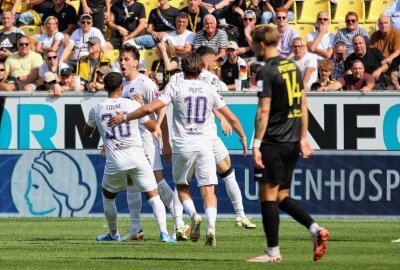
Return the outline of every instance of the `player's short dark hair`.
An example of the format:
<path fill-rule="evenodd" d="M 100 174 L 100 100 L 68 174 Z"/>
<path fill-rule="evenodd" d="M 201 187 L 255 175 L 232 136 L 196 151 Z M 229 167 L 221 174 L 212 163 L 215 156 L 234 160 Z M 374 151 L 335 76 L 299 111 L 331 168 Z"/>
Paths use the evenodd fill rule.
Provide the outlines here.
<path fill-rule="evenodd" d="M 126 52 L 131 53 L 134 59 L 139 61 L 140 59 L 140 55 L 139 50 L 135 47 L 137 46 L 132 45 L 128 43 L 123 45 L 122 46 L 119 51 L 119 55 L 121 55 L 121 54 Z"/>
<path fill-rule="evenodd" d="M 273 27 L 267 25 L 263 25 L 258 27 L 257 27 L 252 30 L 251 34 L 253 42 L 258 43 L 263 43 L 268 47 L 276 47 L 278 44 L 280 39 L 280 35 L 277 29 Z"/>
<path fill-rule="evenodd" d="M 195 76 L 199 76 L 202 71 L 203 67 L 203 62 L 201 57 L 198 53 L 194 52 L 192 52 L 187 54 L 182 58 L 181 63 L 182 70 L 185 76 L 185 77 L 189 76 L 191 77 Z"/>
<path fill-rule="evenodd" d="M 216 52 L 211 48 L 207 46 L 199 46 L 201 47 L 197 48 L 195 52 L 198 54 L 202 57 L 206 55 L 216 55 Z"/>
<path fill-rule="evenodd" d="M 104 78 L 104 87 L 107 92 L 110 93 L 117 90 L 122 85 L 123 77 L 120 73 L 114 72 L 109 72 Z"/>

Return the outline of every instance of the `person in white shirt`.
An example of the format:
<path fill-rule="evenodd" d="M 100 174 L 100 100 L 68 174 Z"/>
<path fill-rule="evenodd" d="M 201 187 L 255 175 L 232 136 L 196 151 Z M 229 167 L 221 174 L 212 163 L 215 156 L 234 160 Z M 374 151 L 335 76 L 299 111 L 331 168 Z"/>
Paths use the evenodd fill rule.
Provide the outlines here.
<path fill-rule="evenodd" d="M 233 114 L 217 91 L 216 87 L 199 80 L 199 76 L 203 68 L 202 58 L 196 53 L 190 53 L 182 58 L 182 69 L 186 80 L 178 84 L 169 83 L 164 92 L 159 98 L 135 111 L 126 115 L 118 114 L 109 121 L 109 125 L 114 126 L 130 120 L 139 118 L 159 110 L 169 104 L 173 103 L 173 133 L 172 138 L 173 148 L 172 167 L 173 179 L 179 194 L 179 198 L 186 212 L 191 216 L 192 224 L 190 239 L 194 242 L 199 241 L 201 217 L 196 210 L 190 192 L 190 184 L 194 173 L 203 198 L 205 211 L 208 220 L 205 246 L 216 246 L 215 226 L 217 213 L 217 199 L 215 193 L 215 187 L 217 183 L 216 166 L 212 148 L 213 144 L 209 137 L 210 132 L 213 128 L 214 123 L 213 110 L 219 111 L 227 120 L 238 134 L 244 150 L 244 155 L 247 155 L 247 142 L 243 128 L 237 117 Z"/>
<path fill-rule="evenodd" d="M 158 95 L 158 89 L 155 83 L 148 77 L 138 72 L 138 67 L 140 58 L 140 54 L 136 47 L 126 43 L 121 49 L 119 61 L 120 65 L 121 73 L 124 77 L 123 88 L 123 98 L 134 99 L 135 94 L 139 96 L 145 104 L 149 103 L 155 99 Z M 163 166 L 161 161 L 159 141 L 155 136 L 141 125 L 139 125 L 143 142 L 143 146 L 147 158 L 152 166 L 153 170 L 159 189 L 161 199 L 173 215 L 173 191 L 165 180 L 163 174 Z M 131 227 L 129 231 L 123 238 L 124 241 L 131 240 L 142 240 L 144 237 L 141 221 L 140 213 L 141 209 L 141 197 L 140 193 L 134 191 L 134 187 L 128 186 L 127 193 L 127 198 L 131 219 Z M 163 142 L 163 153 L 166 160 L 170 159 L 171 149 L 168 138 L 165 137 L 168 131 L 167 122 L 163 121 L 157 128 L 158 134 L 162 129 L 165 139 Z M 156 117 L 154 113 L 149 116 L 155 121 Z"/>
<path fill-rule="evenodd" d="M 316 21 L 317 25 L 317 31 L 307 34 L 306 38 L 306 42 L 308 51 L 313 53 L 317 56 L 317 60 L 319 61 L 325 58 L 329 59 L 333 56 L 333 51 L 335 35 L 329 32 L 329 27 L 330 21 L 329 16 L 330 16 L 327 12 L 323 11 L 318 13 Z"/>
<path fill-rule="evenodd" d="M 75 30 L 70 37 L 69 41 L 60 57 L 60 61 L 67 63 L 70 66 L 71 70 L 75 71 L 76 66 L 78 58 L 89 54 L 88 49 L 87 43 L 90 37 L 96 37 L 100 39 L 100 46 L 102 51 L 105 55 L 109 55 L 106 46 L 106 42 L 103 35 L 101 31 L 93 26 L 93 17 L 89 14 L 81 14 L 79 22 L 81 27 Z M 73 49 L 74 53 L 71 59 L 68 61 L 70 55 Z"/>
<path fill-rule="evenodd" d="M 307 52 L 306 47 L 302 38 L 298 37 L 293 39 L 292 44 L 292 50 L 295 56 L 290 60 L 293 60 L 300 71 L 301 75 L 303 79 L 303 84 L 305 88 L 309 91 L 311 89 L 311 85 L 318 79 L 318 69 L 317 58 L 315 54 Z"/>
<path fill-rule="evenodd" d="M 179 12 L 175 20 L 176 30 L 174 31 L 168 32 L 166 37 L 170 40 L 173 46 L 174 50 L 174 54 L 179 57 L 183 56 L 187 53 L 192 51 L 192 47 L 194 42 L 195 35 L 192 31 L 186 30 L 189 23 L 189 15 L 184 12 Z"/>
<path fill-rule="evenodd" d="M 139 123 L 143 124 L 146 128 L 154 132 L 156 128 L 155 122 L 147 116 L 143 117 L 138 120 L 130 121 L 115 127 L 108 126 L 108 120 L 119 112 L 126 114 L 134 111 L 141 106 L 138 102 L 127 99 L 121 97 L 123 89 L 122 82 L 123 78 L 121 74 L 114 72 L 107 74 L 104 80 L 105 88 L 108 93 L 108 98 L 96 105 L 90 110 L 88 119 L 83 131 L 86 136 L 91 136 L 97 127 L 105 146 L 106 163 L 102 183 L 103 205 L 105 215 L 109 229 L 109 233 L 105 235 L 101 235 L 97 237 L 97 241 L 120 241 L 121 238 L 118 232 L 117 219 L 117 211 L 115 200 L 117 193 L 127 188 L 127 177 L 129 176 L 133 182 L 136 191 L 145 193 L 149 203 L 152 207 L 157 221 L 160 232 L 160 241 L 165 242 L 177 242 L 168 235 L 166 224 L 166 216 L 165 209 L 159 195 L 157 185 L 150 165 L 146 158 L 139 129 Z"/>

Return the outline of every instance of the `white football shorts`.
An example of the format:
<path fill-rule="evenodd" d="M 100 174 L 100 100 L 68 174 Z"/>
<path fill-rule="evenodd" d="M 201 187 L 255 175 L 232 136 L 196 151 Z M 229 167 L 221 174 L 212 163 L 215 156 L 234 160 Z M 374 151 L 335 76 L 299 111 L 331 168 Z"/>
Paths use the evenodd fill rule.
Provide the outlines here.
<path fill-rule="evenodd" d="M 225 157 L 229 155 L 229 151 L 228 150 L 222 141 L 218 136 L 217 138 L 213 139 L 213 151 L 215 158 L 216 164 L 219 164 Z"/>
<path fill-rule="evenodd" d="M 144 150 L 146 157 L 150 163 L 153 171 L 156 171 L 163 170 L 163 166 L 162 164 L 160 150 L 159 146 L 154 147 L 156 148 L 144 148 Z"/>

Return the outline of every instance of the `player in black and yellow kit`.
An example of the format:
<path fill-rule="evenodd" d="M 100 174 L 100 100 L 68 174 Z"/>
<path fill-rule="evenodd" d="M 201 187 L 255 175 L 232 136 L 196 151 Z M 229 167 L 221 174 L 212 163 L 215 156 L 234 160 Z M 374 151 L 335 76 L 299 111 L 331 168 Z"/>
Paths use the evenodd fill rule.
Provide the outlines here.
<path fill-rule="evenodd" d="M 312 155 L 313 151 L 307 139 L 308 119 L 308 113 L 305 93 L 302 82 L 300 72 L 294 63 L 280 56 L 277 47 L 280 37 L 278 31 L 268 26 L 262 26 L 252 30 L 253 47 L 256 57 L 267 62 L 257 73 L 257 83 L 259 100 L 255 125 L 255 137 L 253 147 L 253 160 L 255 168 L 255 178 L 259 185 L 259 197 L 264 229 L 267 240 L 267 249 L 263 255 L 247 260 L 249 262 L 278 262 L 282 261 L 278 243 L 279 221 L 279 210 L 286 212 L 301 224 L 310 230 L 314 244 L 314 260 L 318 260 L 324 255 L 329 234 L 328 230 L 319 226 L 303 208 L 299 202 L 289 197 L 289 191 L 291 184 L 292 176 L 300 151 L 305 159 Z"/>

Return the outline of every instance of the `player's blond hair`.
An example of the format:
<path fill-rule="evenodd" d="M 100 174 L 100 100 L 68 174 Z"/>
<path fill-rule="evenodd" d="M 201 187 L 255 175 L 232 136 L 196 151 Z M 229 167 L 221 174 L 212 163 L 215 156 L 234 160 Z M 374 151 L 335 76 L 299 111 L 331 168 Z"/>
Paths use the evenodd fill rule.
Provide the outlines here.
<path fill-rule="evenodd" d="M 276 47 L 278 44 L 280 39 L 280 35 L 277 29 L 273 27 L 271 27 L 267 25 L 262 25 L 252 30 L 251 34 L 253 42 L 258 43 L 263 43 L 268 47 L 272 47 L 270 46 Z"/>

